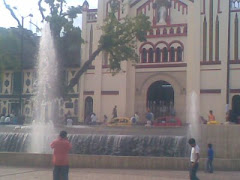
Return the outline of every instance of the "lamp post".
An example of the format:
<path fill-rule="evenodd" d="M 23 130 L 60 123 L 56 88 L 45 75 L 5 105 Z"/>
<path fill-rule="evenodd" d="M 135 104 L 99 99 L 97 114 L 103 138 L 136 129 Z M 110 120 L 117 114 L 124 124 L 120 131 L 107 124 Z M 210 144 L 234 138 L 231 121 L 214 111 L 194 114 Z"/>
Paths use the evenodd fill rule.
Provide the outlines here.
<path fill-rule="evenodd" d="M 22 21 L 21 22 L 21 42 L 20 55 L 21 53 L 20 62 L 20 74 L 21 72 L 20 79 L 20 86 L 19 101 L 20 115 L 22 115 L 22 96 L 24 81 L 23 66 L 23 58 L 24 58 L 23 54 L 24 46 L 23 48 L 24 44 L 23 42 L 24 40 L 24 19 L 28 17 L 34 17 L 32 16 L 34 15 L 30 14 L 26 16 L 21 16 Z"/>

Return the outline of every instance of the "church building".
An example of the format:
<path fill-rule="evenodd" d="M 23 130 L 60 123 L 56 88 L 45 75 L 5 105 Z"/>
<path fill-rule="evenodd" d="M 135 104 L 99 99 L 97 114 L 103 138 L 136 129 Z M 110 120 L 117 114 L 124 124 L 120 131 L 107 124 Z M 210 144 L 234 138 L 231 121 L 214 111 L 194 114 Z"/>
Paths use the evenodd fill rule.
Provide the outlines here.
<path fill-rule="evenodd" d="M 195 113 L 199 116 L 207 117 L 209 110 L 213 110 L 217 120 L 221 122 L 225 121 L 226 111 L 232 109 L 235 113 L 239 113 L 240 109 L 240 83 L 237 77 L 240 77 L 239 42 L 239 25 L 238 21 L 240 9 L 240 0 L 204 0 L 119 0 L 120 6 L 117 15 L 119 21 L 126 16 L 134 17 L 141 13 L 149 17 L 151 24 L 151 29 L 147 34 L 147 41 L 142 43 L 138 42 L 136 50 L 140 58 L 138 63 L 134 63 L 126 61 L 121 63 L 122 71 L 113 76 L 109 69 L 108 58 L 107 54 L 103 52 L 99 55 L 88 70 L 82 77 L 80 83 L 80 112 L 79 116 L 82 121 L 90 112 L 94 112 L 102 121 L 105 114 L 111 119 L 114 106 L 117 106 L 118 116 L 124 116 L 131 117 L 135 112 L 139 113 L 141 122 L 145 120 L 145 115 L 149 107 L 156 118 L 164 114 L 169 114 L 170 109 L 174 109 L 176 115 L 184 122 L 188 122 L 191 113 Z M 82 48 L 82 63 L 87 60 L 92 53 L 97 49 L 99 39 L 102 34 L 101 26 L 104 24 L 104 20 L 107 16 L 109 11 L 111 0 L 98 0 L 98 9 L 90 9 L 87 1 L 84 2 L 83 7 L 82 36 L 86 42 Z"/>

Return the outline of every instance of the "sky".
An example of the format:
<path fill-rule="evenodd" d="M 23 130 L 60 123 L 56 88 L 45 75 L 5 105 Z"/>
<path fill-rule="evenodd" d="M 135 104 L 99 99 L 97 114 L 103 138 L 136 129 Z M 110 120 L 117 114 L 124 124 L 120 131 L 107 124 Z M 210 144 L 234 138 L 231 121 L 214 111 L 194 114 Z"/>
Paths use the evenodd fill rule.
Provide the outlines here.
<path fill-rule="evenodd" d="M 17 7 L 18 10 L 17 11 L 16 16 L 17 14 L 20 20 L 21 15 L 22 16 L 28 16 L 30 13 L 33 14 L 33 18 L 27 17 L 24 21 L 24 27 L 28 29 L 32 29 L 34 31 L 35 28 L 29 23 L 30 19 L 35 24 L 39 26 L 41 26 L 40 20 L 41 22 L 41 16 L 38 9 L 38 5 L 37 4 L 38 0 L 6 0 L 7 3 L 11 5 L 11 7 Z M 0 27 L 4 27 L 6 28 L 13 27 L 17 27 L 17 23 L 16 20 L 14 20 L 10 14 L 10 13 L 5 7 L 3 3 L 3 0 L 0 0 Z M 85 0 L 66 0 L 68 5 L 71 6 L 82 5 L 84 1 Z M 90 8 L 92 9 L 97 8 L 98 0 L 88 0 Z M 79 21 L 75 23 L 77 26 L 81 26 L 81 17 L 79 17 Z"/>

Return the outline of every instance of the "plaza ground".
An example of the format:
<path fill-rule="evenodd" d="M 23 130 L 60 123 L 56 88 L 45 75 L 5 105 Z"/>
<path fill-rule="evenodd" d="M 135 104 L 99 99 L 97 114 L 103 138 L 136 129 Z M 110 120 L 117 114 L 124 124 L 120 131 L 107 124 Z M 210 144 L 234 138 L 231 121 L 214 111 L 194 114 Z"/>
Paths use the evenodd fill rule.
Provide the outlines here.
<path fill-rule="evenodd" d="M 146 170 L 130 170 L 108 169 L 70 169 L 70 180 L 188 180 L 188 171 L 180 171 Z M 46 169 L 36 168 L 29 168 L 7 167 L 0 167 L 0 180 L 52 180 L 52 171 L 50 168 Z M 220 171 L 210 174 L 200 171 L 199 174 L 199 178 L 202 180 L 239 180 L 240 172 L 226 172 Z"/>

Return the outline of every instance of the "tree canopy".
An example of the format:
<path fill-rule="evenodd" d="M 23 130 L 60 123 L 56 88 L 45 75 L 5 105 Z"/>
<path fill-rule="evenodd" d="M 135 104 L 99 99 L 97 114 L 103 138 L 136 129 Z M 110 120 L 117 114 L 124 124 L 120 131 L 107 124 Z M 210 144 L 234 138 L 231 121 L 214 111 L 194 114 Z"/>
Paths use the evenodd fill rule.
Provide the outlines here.
<path fill-rule="evenodd" d="M 103 51 L 109 54 L 110 67 L 113 72 L 118 72 L 121 68 L 121 62 L 130 60 L 135 62 L 138 61 L 138 55 L 136 52 L 136 42 L 141 40 L 141 42 L 146 40 L 146 33 L 150 28 L 150 23 L 145 15 L 140 14 L 133 18 L 126 17 L 120 21 L 116 18 L 116 13 L 119 8 L 119 0 L 112 0 L 110 6 L 111 6 L 111 10 L 108 15 L 102 28 L 103 34 L 100 39 L 98 47 L 92 54 L 86 62 L 81 66 L 79 70 L 69 84 L 67 89 L 70 90 L 78 83 L 81 76 L 88 68 L 99 54 L 99 53 Z M 77 15 L 82 13 L 82 6 L 63 8 L 68 5 L 67 4 L 66 0 L 38 0 L 38 4 L 42 19 L 50 23 L 50 26 L 56 42 L 58 51 L 58 57 L 62 65 L 66 65 L 66 61 L 69 62 L 73 62 L 77 59 L 78 60 L 74 62 L 80 62 L 80 46 L 83 41 L 82 41 L 80 28 L 74 27 L 73 24 L 73 19 L 77 17 Z M 9 10 L 13 17 L 13 18 L 17 20 L 19 25 L 21 25 L 17 19 L 12 8 L 3 0 L 5 3 L 5 7 Z M 44 3 L 47 6 L 43 6 Z M 47 7 L 46 9 L 42 7 Z"/>
<path fill-rule="evenodd" d="M 11 69 L 18 70 L 20 69 L 21 51 L 21 29 L 17 28 L 12 28 L 8 29 L 4 28 L 0 28 L 0 68 L 3 69 Z M 37 51 L 37 45 L 38 37 L 30 32 L 32 31 L 25 30 L 24 32 L 23 41 L 27 43 L 24 43 L 23 56 L 24 61 L 23 62 L 23 68 L 29 67 L 33 67 L 35 62 L 34 59 L 35 59 L 35 55 Z"/>

